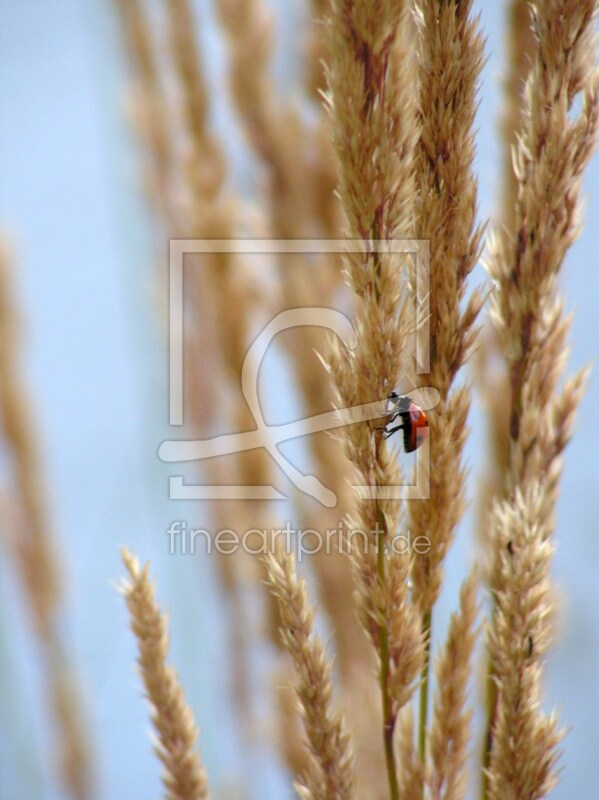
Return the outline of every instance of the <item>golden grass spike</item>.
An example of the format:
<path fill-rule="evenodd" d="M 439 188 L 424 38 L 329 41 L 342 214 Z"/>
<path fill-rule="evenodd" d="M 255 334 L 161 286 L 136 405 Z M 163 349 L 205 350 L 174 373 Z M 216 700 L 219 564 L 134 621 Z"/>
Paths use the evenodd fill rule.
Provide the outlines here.
<path fill-rule="evenodd" d="M 500 586 L 495 595 L 496 606 L 488 635 L 488 645 L 498 691 L 493 730 L 493 741 L 488 772 L 488 797 L 492 800 L 545 797 L 556 783 L 557 748 L 563 735 L 553 714 L 548 715 L 540 710 L 542 661 L 551 636 L 551 607 L 550 566 L 553 550 L 548 534 L 547 521 L 543 522 L 544 489 L 540 483 L 529 486 L 524 493 L 517 490 L 512 500 L 495 504 L 494 514 L 497 526 L 496 545 L 499 555 Z"/>
<path fill-rule="evenodd" d="M 565 316 L 556 283 L 566 253 L 579 231 L 580 179 L 596 145 L 599 116 L 599 76 L 594 21 L 597 11 L 596 1 L 555 0 L 531 6 L 535 48 L 523 95 L 521 121 L 513 162 L 517 193 L 510 224 L 491 238 L 489 268 L 497 284 L 491 311 L 507 367 L 510 391 L 509 412 L 509 458 L 504 477 L 505 503 L 495 503 L 490 521 L 495 557 L 490 583 L 497 602 L 491 618 L 488 714 L 484 767 L 488 767 L 483 783 L 484 797 L 517 796 L 543 797 L 556 780 L 554 766 L 559 736 L 554 718 L 545 716 L 534 703 L 539 696 L 542 667 L 540 660 L 547 632 L 526 633 L 529 623 L 517 612 L 516 587 L 526 594 L 522 601 L 534 605 L 535 614 L 546 621 L 550 614 L 550 593 L 547 586 L 553 518 L 561 471 L 561 455 L 569 439 L 586 378 L 584 369 L 557 391 L 566 360 L 570 318 Z M 531 758 L 526 748 L 511 754 L 508 725 L 521 723 L 535 738 L 544 766 Z M 528 561 L 537 569 L 538 586 L 528 585 L 521 571 Z M 509 669 L 498 648 L 499 640 L 509 647 L 514 660 Z M 519 678 L 513 672 L 525 657 L 532 664 Z M 518 657 L 516 643 L 520 642 L 528 655 Z M 522 691 L 532 699 L 521 704 Z M 515 534 L 506 541 L 505 530 Z"/>
<path fill-rule="evenodd" d="M 459 611 L 452 615 L 446 640 L 436 663 L 436 688 L 430 737 L 430 756 L 431 760 L 430 793 L 431 800 L 464 800 L 467 788 L 467 763 L 470 734 L 471 711 L 466 707 L 468 686 L 472 673 L 471 661 L 477 633 L 475 626 L 478 608 L 476 598 L 478 575 L 473 571 L 461 588 Z"/>
<path fill-rule="evenodd" d="M 477 85 L 482 65 L 482 42 L 476 19 L 471 16 L 471 2 L 442 4 L 427 0 L 419 4 L 420 90 L 420 136 L 417 165 L 420 209 L 418 236 L 430 240 L 431 254 L 430 323 L 431 373 L 418 379 L 422 382 L 427 381 L 441 393 L 441 402 L 430 415 L 431 480 L 430 501 L 410 503 L 410 528 L 414 536 L 425 535 L 430 537 L 432 545 L 429 555 L 414 560 L 415 593 L 425 614 L 436 602 L 442 580 L 442 565 L 464 508 L 464 472 L 461 464 L 470 394 L 466 389 L 451 390 L 454 378 L 468 356 L 476 333 L 474 324 L 482 303 L 482 294 L 475 290 L 463 311 L 460 306 L 466 290 L 466 280 L 479 256 L 481 231 L 476 225 L 477 183 L 473 172 L 474 136 Z"/>
<path fill-rule="evenodd" d="M 314 632 L 314 611 L 309 605 L 305 583 L 296 573 L 295 559 L 280 546 L 266 559 L 268 581 L 278 603 L 281 623 L 280 632 L 284 645 L 292 659 L 295 670 L 295 689 L 301 710 L 310 756 L 309 767 L 300 784 L 302 797 L 311 800 L 350 800 L 355 797 L 351 745 L 343 720 L 332 710 L 332 668 L 326 656 L 324 646 Z"/>
<path fill-rule="evenodd" d="M 374 15 L 369 2 L 348 3 L 341 0 L 333 4 L 329 26 L 326 102 L 329 108 L 331 133 L 339 167 L 339 192 L 346 220 L 346 236 L 366 242 L 365 254 L 355 253 L 345 261 L 346 279 L 355 293 L 358 346 L 350 353 L 333 346 L 328 357 L 340 408 L 387 398 L 400 382 L 405 372 L 409 338 L 414 326 L 405 298 L 406 278 L 397 257 L 372 252 L 372 244 L 415 236 L 415 155 L 419 132 L 413 88 L 416 77 L 409 21 L 410 3 L 382 2 Z M 366 532 L 367 547 L 355 547 L 352 555 L 355 568 L 358 612 L 378 656 L 382 714 L 382 735 L 389 794 L 395 800 L 399 792 L 397 763 L 394 748 L 394 731 L 399 707 L 409 699 L 422 657 L 422 644 L 415 609 L 407 597 L 407 582 L 397 579 L 404 568 L 403 557 L 384 553 L 390 539 L 400 529 L 401 507 L 397 500 L 358 500 L 349 527 Z M 403 484 L 399 468 L 375 423 L 352 425 L 343 432 L 346 453 L 353 466 L 359 484 L 378 488 Z M 398 659 L 400 653 L 412 653 L 409 660 Z M 383 792 L 378 782 L 370 791 Z"/>
<path fill-rule="evenodd" d="M 136 638 L 139 652 L 138 663 L 147 698 L 152 708 L 151 718 L 157 734 L 156 752 L 164 766 L 163 780 L 166 800 L 208 800 L 209 794 L 205 770 L 202 766 L 196 747 L 198 731 L 175 670 L 167 663 L 168 649 L 168 637 L 167 620 L 155 598 L 155 590 L 149 575 L 149 563 L 140 568 L 138 559 L 123 548 L 121 555 L 129 577 L 122 582 L 121 589 L 129 611 L 132 630 Z"/>

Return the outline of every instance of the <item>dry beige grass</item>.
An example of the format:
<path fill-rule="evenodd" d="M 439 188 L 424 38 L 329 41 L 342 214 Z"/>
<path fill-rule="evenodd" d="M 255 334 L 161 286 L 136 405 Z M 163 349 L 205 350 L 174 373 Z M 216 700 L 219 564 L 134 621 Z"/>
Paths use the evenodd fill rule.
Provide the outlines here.
<path fill-rule="evenodd" d="M 138 663 L 147 698 L 152 708 L 152 721 L 157 734 L 156 753 L 164 766 L 163 780 L 166 800 L 208 800 L 209 796 L 206 775 L 195 747 L 198 732 L 175 671 L 167 662 L 168 648 L 168 635 L 166 618 L 156 600 L 154 589 L 149 576 L 149 565 L 140 568 L 139 561 L 124 548 L 121 555 L 129 577 L 122 582 L 121 589 L 129 611 L 132 629 L 137 641 L 139 652 Z"/>
<path fill-rule="evenodd" d="M 494 617 L 489 636 L 489 650 L 498 689 L 489 772 L 488 796 L 494 800 L 545 797 L 556 783 L 555 763 L 557 758 L 557 746 L 562 736 L 555 715 L 545 715 L 541 710 L 541 678 L 544 653 L 550 639 L 552 610 L 549 567 L 553 549 L 549 539 L 550 532 L 543 522 L 543 488 L 530 486 L 524 495 L 518 489 L 512 501 L 505 501 L 495 509 L 497 547 L 501 550 Z"/>
<path fill-rule="evenodd" d="M 365 242 L 365 253 L 346 257 L 346 279 L 356 295 L 355 327 L 358 339 L 356 349 L 348 352 L 335 343 L 330 353 L 330 367 L 337 390 L 339 407 L 345 408 L 386 398 L 401 381 L 407 367 L 408 340 L 413 325 L 404 294 L 403 271 L 391 255 L 372 251 L 374 246 L 396 239 L 413 237 L 415 229 L 415 164 L 418 133 L 415 100 L 412 89 L 416 74 L 409 42 L 409 4 L 383 2 L 374 16 L 367 2 L 350 3 L 334 2 L 329 28 L 329 51 L 327 104 L 329 109 L 333 142 L 339 165 L 339 193 L 346 218 L 346 237 Z M 400 528 L 403 512 L 397 500 L 357 500 L 349 528 L 366 532 L 369 542 L 351 554 L 355 565 L 357 609 L 377 654 L 381 695 L 384 754 L 391 798 L 399 795 L 394 737 L 397 715 L 413 694 L 424 655 L 419 616 L 409 597 L 410 558 L 386 553 L 389 540 Z M 356 470 L 358 484 L 380 488 L 402 484 L 398 463 L 389 453 L 378 423 L 360 423 L 344 429 L 345 452 Z"/>
<path fill-rule="evenodd" d="M 438 800 L 465 797 L 468 779 L 467 761 L 471 735 L 470 725 L 471 711 L 467 706 L 467 693 L 472 669 L 471 660 L 477 633 L 475 628 L 477 609 L 476 595 L 478 580 L 477 574 L 473 573 L 463 585 L 460 597 L 460 609 L 451 618 L 446 642 L 437 662 L 436 675 L 436 693 L 430 737 L 431 766 L 430 789 L 431 800 Z"/>
<path fill-rule="evenodd" d="M 227 82 L 211 85 L 198 33 L 203 23 L 192 0 L 117 0 L 135 87 L 131 105 L 142 156 L 143 180 L 161 254 L 168 236 L 229 239 L 259 234 L 281 239 L 326 238 L 360 240 L 364 247 L 343 257 L 343 269 L 325 255 L 316 263 L 298 254 L 285 265 L 237 263 L 228 253 L 202 257 L 186 278 L 185 312 L 190 335 L 185 364 L 189 433 L 207 439 L 221 428 L 243 431 L 256 427 L 238 387 L 242 364 L 259 320 L 269 321 L 282 308 L 340 305 L 353 319 L 358 345 L 351 351 L 332 341 L 319 365 L 312 349 L 324 350 L 318 334 L 286 335 L 283 350 L 306 414 L 386 400 L 392 391 L 434 387 L 441 401 L 430 413 L 430 498 L 403 503 L 384 494 L 406 480 L 379 419 L 347 425 L 334 442 L 322 433 L 310 442 L 314 470 L 340 499 L 333 511 L 298 496 L 292 500 L 296 526 L 321 532 L 343 526 L 366 534 L 352 539 L 350 556 L 318 553 L 301 572 L 292 554 L 275 546 L 264 560 L 243 553 L 216 558 L 230 617 L 231 679 L 240 730 L 271 735 L 305 800 L 464 800 L 470 779 L 480 777 L 482 800 L 541 800 L 556 786 L 562 729 L 557 716 L 543 708 L 543 670 L 556 608 L 550 575 L 563 451 L 570 439 L 587 372 L 565 378 L 570 322 L 558 289 L 559 271 L 580 227 L 580 186 L 595 145 L 599 121 L 596 22 L 598 0 L 510 0 L 508 7 L 508 70 L 505 83 L 503 184 L 487 260 L 493 283 L 491 314 L 495 330 L 481 349 L 477 375 L 489 410 L 492 468 L 480 499 L 485 568 L 469 573 L 446 631 L 438 631 L 435 611 L 445 580 L 446 559 L 463 517 L 469 479 L 464 460 L 471 392 L 462 375 L 475 346 L 486 289 L 467 286 L 483 247 L 474 168 L 477 95 L 484 55 L 482 36 L 472 0 L 312 0 L 307 34 L 295 43 L 303 58 L 297 94 L 282 93 L 272 75 L 277 26 L 264 0 L 214 0 L 226 54 Z M 59 627 L 62 581 L 50 529 L 37 441 L 21 378 L 18 322 L 5 255 L 0 253 L 0 424 L 9 459 L 11 485 L 6 490 L 11 546 L 38 639 L 56 725 L 65 793 L 82 800 L 91 796 L 89 757 L 72 673 Z M 156 735 L 155 750 L 164 767 L 164 795 L 171 800 L 208 799 L 207 778 L 196 747 L 197 728 L 168 655 L 167 620 L 156 600 L 148 569 L 125 550 L 122 557 L 129 577 L 121 584 L 139 651 L 138 663 Z M 213 123 L 214 104 L 230 102 L 248 158 L 261 175 L 252 211 L 232 180 L 228 153 Z M 487 720 L 482 755 L 472 744 L 470 695 L 482 588 L 491 600 L 485 628 Z M 277 483 L 267 453 L 257 450 L 205 465 L 208 481 L 253 486 Z M 269 503 L 240 501 L 207 509 L 216 530 L 281 529 L 282 521 Z M 385 250 L 396 239 L 423 240 L 430 246 L 430 318 L 416 331 L 417 287 L 412 263 Z M 255 718 L 251 651 L 270 647 L 276 691 L 266 723 Z M 430 542 L 429 551 L 401 554 L 388 546 L 399 533 Z M 430 334 L 430 365 L 418 364 L 414 346 Z M 265 605 L 259 625 L 251 615 L 256 599 Z M 314 576 L 314 602 L 308 601 L 308 577 Z M 350 485 L 375 488 L 371 497 Z"/>
<path fill-rule="evenodd" d="M 505 361 L 510 393 L 509 453 L 501 488 L 506 500 L 495 501 L 489 523 L 494 561 L 490 584 L 496 603 L 489 629 L 490 679 L 494 681 L 490 697 L 486 753 L 489 798 L 544 797 L 556 780 L 555 764 L 559 734 L 554 717 L 545 715 L 539 704 L 543 658 L 550 632 L 551 601 L 548 572 L 562 453 L 570 437 L 575 414 L 583 392 L 586 370 L 559 386 L 567 356 L 567 340 L 570 324 L 555 284 L 566 253 L 578 233 L 580 180 L 595 147 L 598 121 L 599 76 L 596 65 L 595 2 L 574 3 L 565 1 L 534 5 L 531 17 L 534 37 L 531 66 L 526 79 L 513 156 L 515 185 L 506 195 L 515 198 L 512 213 L 506 215 L 506 225 L 491 242 L 490 270 L 498 285 L 494 295 L 492 313 Z"/>
<path fill-rule="evenodd" d="M 329 8 L 315 1 L 312 14 L 329 16 L 327 24 L 312 24 L 305 46 L 304 93 L 309 104 L 322 89 L 329 120 L 307 125 L 298 105 L 281 96 L 271 76 L 274 23 L 260 0 L 216 4 L 228 48 L 230 93 L 249 146 L 263 171 L 261 229 L 279 238 L 340 234 L 331 188 L 337 180 L 345 236 L 365 242 L 364 252 L 345 257 L 344 276 L 351 290 L 358 346 L 349 353 L 334 342 L 327 357 L 331 380 L 316 378 L 311 363 L 293 343 L 286 350 L 308 409 L 323 410 L 333 389 L 340 408 L 386 398 L 395 387 L 434 386 L 442 399 L 430 416 L 430 500 L 409 502 L 343 496 L 349 526 L 368 533 L 368 546 L 352 550 L 353 585 L 339 558 L 312 559 L 321 604 L 328 613 L 339 672 L 338 695 L 348 733 L 332 707 L 333 672 L 313 629 L 314 615 L 291 556 L 279 551 L 268 559 L 268 579 L 277 600 L 270 626 L 290 654 L 307 743 L 301 746 L 290 693 L 281 693 L 279 712 L 288 737 L 282 748 L 306 796 L 460 800 L 466 793 L 471 710 L 467 705 L 472 653 L 476 642 L 477 580 L 473 574 L 463 584 L 459 607 L 433 660 L 432 617 L 443 584 L 445 561 L 465 509 L 467 474 L 463 463 L 470 395 L 460 376 L 474 346 L 485 289 L 468 290 L 467 279 L 481 253 L 482 228 L 477 221 L 474 127 L 484 43 L 470 2 L 379 2 L 335 0 Z M 565 363 L 568 324 L 556 292 L 555 278 L 576 231 L 580 177 L 593 149 L 597 124 L 596 53 L 593 30 L 594 1 L 552 0 L 538 5 L 512 0 L 509 7 L 509 59 L 503 127 L 510 156 L 506 160 L 499 230 L 493 233 L 490 250 L 496 344 L 505 369 L 493 373 L 489 357 L 483 371 L 492 424 L 495 467 L 481 503 L 490 563 L 485 573 L 495 602 L 488 627 L 490 693 L 482 794 L 488 798 L 544 797 L 553 783 L 559 726 L 540 710 L 543 657 L 550 637 L 551 599 L 549 568 L 561 460 L 585 382 L 581 373 L 557 389 Z M 191 12 L 186 0 L 167 1 L 171 61 L 183 101 L 167 138 L 189 142 L 186 158 L 174 155 L 190 201 L 181 226 L 203 236 L 205 220 L 215 236 L 235 236 L 238 202 L 223 203 L 223 155 L 209 125 L 207 108 L 214 99 L 202 74 Z M 339 494 L 344 479 L 382 489 L 402 483 L 401 471 L 376 422 L 350 425 L 340 434 L 347 461 L 341 464 L 323 439 L 314 441 L 315 461 Z M 418 375 L 413 347 L 415 335 L 410 293 L 415 291 L 412 267 L 374 249 L 397 238 L 428 240 L 431 254 L 430 371 Z M 213 349 L 233 385 L 247 344 L 247 303 L 223 263 L 193 301 L 198 322 L 207 315 L 200 306 L 207 294 L 224 311 L 232 302 L 241 312 Z M 254 308 L 273 314 L 279 301 L 286 307 L 330 303 L 339 282 L 323 263 L 323 281 L 315 293 L 299 259 L 279 276 L 274 296 L 253 298 Z M 406 557 L 384 551 L 392 536 L 407 530 L 432 542 L 428 554 Z M 129 38 L 152 97 L 158 84 L 129 23 Z M 313 514 L 299 501 L 298 516 L 320 531 L 329 523 L 325 512 Z M 253 483 L 268 482 L 262 465 L 249 461 L 238 473 Z M 149 167 L 163 160 L 160 135 L 146 136 Z M 372 650 L 357 645 L 354 612 L 370 640 Z M 376 663 L 380 711 L 373 700 L 372 655 Z M 234 597 L 239 576 L 231 566 L 228 587 Z M 238 428 L 248 427 L 243 409 L 231 417 Z M 195 344 L 203 358 L 208 340 L 201 330 Z M 355 689 L 364 693 L 363 713 L 356 714 Z M 249 508 L 223 515 L 242 523 Z M 335 158 L 324 138 L 327 124 Z M 349 732 L 357 752 L 350 760 Z"/>
<path fill-rule="evenodd" d="M 306 772 L 300 779 L 299 795 L 306 800 L 350 800 L 355 796 L 352 770 L 350 741 L 343 722 L 332 710 L 332 669 L 321 642 L 314 632 L 314 611 L 309 605 L 305 583 L 296 574 L 294 558 L 281 548 L 267 558 L 268 581 L 279 605 L 281 632 L 284 644 L 293 662 L 296 674 L 295 689 L 303 720 L 310 759 Z"/>
<path fill-rule="evenodd" d="M 7 531 L 7 542 L 23 587 L 24 601 L 28 606 L 41 657 L 44 688 L 53 719 L 57 765 L 63 789 L 67 796 L 76 800 L 89 800 L 93 791 L 92 760 L 76 673 L 61 630 L 64 598 L 62 589 L 64 580 L 57 552 L 57 539 L 52 527 L 37 433 L 26 387 L 22 376 L 20 327 L 8 249 L 5 241 L 0 241 L 0 432 L 7 449 L 11 487 L 7 488 L 2 522 Z"/>
<path fill-rule="evenodd" d="M 476 95 L 482 63 L 482 39 L 472 12 L 472 3 L 446 4 L 424 2 L 419 5 L 419 141 L 417 153 L 418 237 L 430 240 L 431 254 L 430 314 L 430 374 L 418 378 L 439 390 L 441 399 L 431 418 L 430 473 L 430 500 L 410 502 L 410 530 L 413 536 L 428 536 L 432 545 L 429 553 L 415 559 L 413 571 L 414 593 L 422 618 L 422 628 L 427 644 L 420 694 L 418 749 L 423 766 L 427 770 L 430 643 L 434 609 L 443 581 L 444 561 L 465 508 L 465 471 L 461 461 L 466 435 L 470 393 L 466 387 L 454 387 L 455 379 L 471 351 L 476 334 L 475 323 L 484 299 L 482 291 L 474 290 L 465 303 L 466 281 L 480 254 L 481 228 L 477 226 L 477 183 L 473 172 Z M 459 715 L 457 729 L 452 732 L 459 742 L 467 734 L 466 715 Z M 440 792 L 440 765 L 434 763 L 431 791 Z M 438 697 L 435 710 L 435 727 L 439 730 L 444 698 Z M 449 797 L 460 797 L 460 781 L 456 779 L 453 787 L 446 787 Z M 468 641 L 461 641 L 463 662 L 468 663 L 469 652 Z M 464 691 L 457 674 L 453 677 L 457 696 Z M 456 759 L 456 766 L 464 756 L 462 752 Z M 451 692 L 452 682 L 443 690 Z"/>

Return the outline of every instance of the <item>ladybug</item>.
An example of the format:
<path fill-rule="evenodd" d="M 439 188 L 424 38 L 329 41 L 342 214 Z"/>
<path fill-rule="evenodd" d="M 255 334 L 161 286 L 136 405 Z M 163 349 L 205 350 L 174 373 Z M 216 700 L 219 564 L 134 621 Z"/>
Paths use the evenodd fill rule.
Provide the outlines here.
<path fill-rule="evenodd" d="M 384 428 L 383 437 L 386 439 L 399 430 L 403 430 L 403 440 L 405 452 L 409 453 L 414 451 L 421 445 L 428 435 L 428 420 L 425 413 L 410 397 L 392 392 L 388 399 L 387 410 L 388 420 Z M 402 420 L 400 424 L 392 426 L 398 419 Z"/>

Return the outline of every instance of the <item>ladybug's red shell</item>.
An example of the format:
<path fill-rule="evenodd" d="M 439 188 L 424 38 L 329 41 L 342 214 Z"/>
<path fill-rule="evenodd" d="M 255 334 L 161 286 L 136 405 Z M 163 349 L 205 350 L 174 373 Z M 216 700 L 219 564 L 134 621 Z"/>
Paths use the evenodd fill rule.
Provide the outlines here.
<path fill-rule="evenodd" d="M 385 426 L 385 439 L 399 430 L 403 430 L 404 451 L 409 454 L 419 448 L 428 435 L 428 419 L 422 408 L 407 395 L 398 395 L 395 391 L 388 397 L 387 414 L 387 422 Z M 400 424 L 394 424 L 400 419 Z"/>
<path fill-rule="evenodd" d="M 404 448 L 407 453 L 415 451 L 421 445 L 428 435 L 428 420 L 424 411 L 415 403 L 411 402 L 407 411 L 402 414 L 404 441 Z"/>

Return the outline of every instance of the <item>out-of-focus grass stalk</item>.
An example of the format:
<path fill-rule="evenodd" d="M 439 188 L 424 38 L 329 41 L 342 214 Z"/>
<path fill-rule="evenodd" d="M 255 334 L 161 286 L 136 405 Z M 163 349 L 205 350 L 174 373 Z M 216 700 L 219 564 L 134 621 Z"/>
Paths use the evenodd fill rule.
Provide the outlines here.
<path fill-rule="evenodd" d="M 13 504 L 9 539 L 40 648 L 47 699 L 52 711 L 55 729 L 58 769 L 65 793 L 75 800 L 90 800 L 93 790 L 92 761 L 75 671 L 60 631 L 62 608 L 63 578 L 57 553 L 57 543 L 52 529 L 35 426 L 20 368 L 21 348 L 18 316 L 6 243 L 0 240 L 0 428 L 9 452 L 13 484 L 11 496 Z"/>

